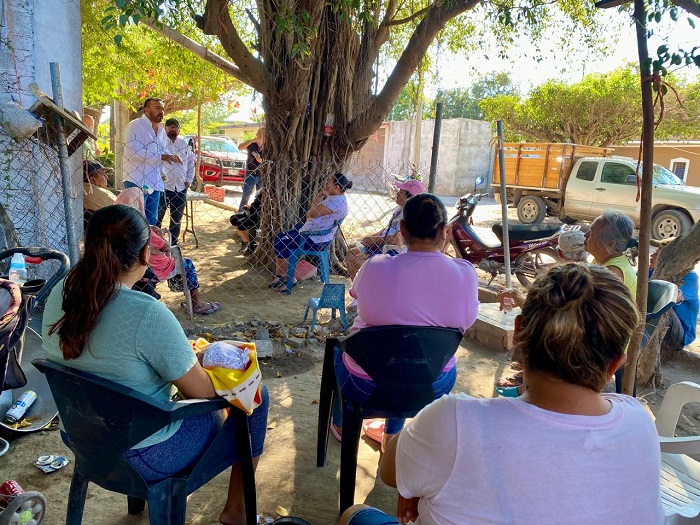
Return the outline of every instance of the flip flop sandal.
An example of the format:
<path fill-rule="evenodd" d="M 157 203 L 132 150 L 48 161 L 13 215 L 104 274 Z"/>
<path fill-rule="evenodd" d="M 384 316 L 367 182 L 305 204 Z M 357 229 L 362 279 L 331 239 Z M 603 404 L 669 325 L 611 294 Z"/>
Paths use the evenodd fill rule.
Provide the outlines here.
<path fill-rule="evenodd" d="M 275 276 L 275 277 L 272 282 L 271 281 L 268 285 L 269 288 L 274 288 L 280 284 L 282 282 L 284 282 L 284 278 L 281 276 Z"/>
<path fill-rule="evenodd" d="M 382 442 L 382 437 L 384 433 L 385 421 L 382 419 L 371 419 L 363 422 L 363 426 L 362 427 L 364 432 L 367 437 L 381 444 Z"/>
<path fill-rule="evenodd" d="M 336 426 L 331 422 L 329 426 L 330 430 L 332 434 L 338 442 L 342 442 L 342 435 L 338 430 Z"/>
<path fill-rule="evenodd" d="M 514 398 L 521 397 L 517 386 L 510 386 L 508 387 L 497 387 L 496 390 L 497 394 L 502 397 L 507 397 Z"/>
<path fill-rule="evenodd" d="M 511 365 L 511 369 L 518 372 L 523 370 L 523 365 L 521 362 L 517 361 L 512 361 L 510 367 Z"/>
<path fill-rule="evenodd" d="M 280 281 L 278 284 L 272 287 L 273 289 L 274 290 L 280 293 L 284 293 L 288 291 L 287 290 L 286 281 Z M 292 288 L 294 288 L 297 284 L 298 282 L 295 278 L 292 284 Z"/>
<path fill-rule="evenodd" d="M 522 376 L 517 375 L 513 375 L 507 377 L 498 379 L 496 382 L 496 387 L 515 387 L 520 386 L 523 382 Z"/>
<path fill-rule="evenodd" d="M 210 315 L 220 310 L 222 305 L 218 302 L 203 302 L 203 304 L 208 304 L 211 306 L 210 307 L 204 310 L 198 311 L 194 309 L 193 308 L 193 312 L 194 314 L 203 315 Z"/>

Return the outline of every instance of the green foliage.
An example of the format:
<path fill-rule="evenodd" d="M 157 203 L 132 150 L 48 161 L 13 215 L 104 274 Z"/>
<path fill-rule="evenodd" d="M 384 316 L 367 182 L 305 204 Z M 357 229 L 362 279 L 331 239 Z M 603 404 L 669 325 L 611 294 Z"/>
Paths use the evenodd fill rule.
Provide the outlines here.
<path fill-rule="evenodd" d="M 170 110 L 196 107 L 197 103 L 218 100 L 221 93 L 240 88 L 242 84 L 218 68 L 138 23 L 143 13 L 130 6 L 133 2 L 114 1 L 116 5 L 110 5 L 111 0 L 82 0 L 83 84 L 83 97 L 85 105 L 97 107 L 104 106 L 114 99 L 120 100 L 135 110 L 147 96 L 160 96 L 166 100 L 166 108 Z M 116 6 L 120 3 L 124 4 L 126 10 L 116 18 Z M 194 30 L 193 22 L 187 20 L 190 30 Z M 118 27 L 116 22 L 125 23 L 124 27 Z M 207 45 L 211 47 L 214 41 L 210 39 Z"/>
<path fill-rule="evenodd" d="M 557 81 L 549 81 L 539 86 L 527 97 L 522 99 L 516 95 L 500 95 L 483 100 L 480 105 L 488 121 L 503 120 L 507 141 L 569 142 L 587 145 L 608 146 L 640 138 L 642 119 L 639 74 L 637 69 L 625 68 L 605 74 L 594 74 L 586 76 L 580 83 L 568 84 Z M 658 132 L 658 138 L 697 138 L 700 133 L 700 115 L 698 105 L 700 86 L 681 86 L 681 90 L 688 103 L 684 109 L 668 94 L 665 99 L 665 116 Z"/>

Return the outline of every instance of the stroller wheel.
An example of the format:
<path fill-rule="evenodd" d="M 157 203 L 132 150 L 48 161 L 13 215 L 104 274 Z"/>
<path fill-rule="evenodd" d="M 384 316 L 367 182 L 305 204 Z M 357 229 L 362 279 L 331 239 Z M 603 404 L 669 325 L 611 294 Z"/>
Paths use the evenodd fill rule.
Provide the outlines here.
<path fill-rule="evenodd" d="M 43 520 L 45 515 L 47 502 L 45 498 L 41 493 L 34 491 L 20 493 L 12 499 L 4 510 L 0 514 L 0 525 L 39 525 Z"/>

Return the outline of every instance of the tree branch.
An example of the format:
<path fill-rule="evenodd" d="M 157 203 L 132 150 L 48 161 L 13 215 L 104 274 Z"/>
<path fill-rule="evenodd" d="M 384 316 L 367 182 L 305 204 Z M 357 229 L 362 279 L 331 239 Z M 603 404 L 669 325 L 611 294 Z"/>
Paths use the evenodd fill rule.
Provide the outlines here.
<path fill-rule="evenodd" d="M 217 36 L 226 52 L 231 58 L 235 65 L 239 67 L 241 74 L 246 80 L 243 81 L 264 95 L 269 95 L 272 89 L 273 83 L 262 62 L 254 57 L 240 37 L 231 19 L 228 9 L 229 0 L 207 0 L 204 16 L 204 33 Z"/>
<path fill-rule="evenodd" d="M 385 25 L 388 26 L 402 25 L 416 19 L 426 13 L 434 4 L 426 7 L 422 9 L 403 19 L 387 21 Z"/>
<path fill-rule="evenodd" d="M 700 17 L 700 4 L 694 0 L 670 0 L 673 4 L 685 10 L 689 13 L 697 17 Z"/>
<path fill-rule="evenodd" d="M 358 114 L 348 125 L 347 137 L 350 142 L 356 142 L 364 139 L 379 127 L 397 99 L 402 89 L 406 84 L 436 35 L 445 25 L 449 20 L 479 4 L 481 0 L 460 0 L 436 4 L 432 4 L 423 20 L 418 24 L 405 49 L 381 91 L 367 109 Z"/>
<path fill-rule="evenodd" d="M 153 19 L 147 19 L 142 21 L 143 24 L 149 27 L 158 33 L 205 60 L 213 64 L 242 82 L 249 84 L 248 79 L 236 65 L 208 49 L 195 41 L 173 29 Z"/>

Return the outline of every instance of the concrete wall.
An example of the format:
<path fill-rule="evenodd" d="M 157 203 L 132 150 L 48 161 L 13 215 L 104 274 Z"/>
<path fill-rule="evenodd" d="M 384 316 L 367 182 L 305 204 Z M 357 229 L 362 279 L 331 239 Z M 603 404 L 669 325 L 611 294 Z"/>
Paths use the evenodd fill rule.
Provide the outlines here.
<path fill-rule="evenodd" d="M 672 169 L 672 161 L 679 159 L 686 159 L 688 171 L 685 180 L 688 185 L 700 187 L 700 142 L 696 141 L 690 142 L 661 142 L 655 143 L 654 150 L 654 162 L 670 170 Z M 639 155 L 639 144 L 616 146 L 613 154 L 630 157 L 637 159 Z"/>
<path fill-rule="evenodd" d="M 441 195 L 458 196 L 473 190 L 474 180 L 479 176 L 489 177 L 493 160 L 493 149 L 490 144 L 492 133 L 489 122 L 458 118 L 442 121 L 435 192 Z M 385 146 L 385 167 L 410 165 L 413 158 L 413 143 L 414 127 L 411 121 L 388 122 Z M 427 185 L 428 181 L 434 126 L 434 120 L 424 120 L 421 127 L 421 141 L 418 171 Z"/>
<path fill-rule="evenodd" d="M 4 0 L 0 23 L 0 97 L 4 100 L 12 99 L 28 109 L 35 101 L 29 90 L 29 83 L 36 82 L 41 90 L 51 97 L 52 93 L 49 62 L 59 62 L 65 108 L 81 112 L 82 106 L 80 18 L 80 2 L 73 0 Z M 0 164 L 0 196 L 17 231 L 20 244 L 46 246 L 69 253 L 66 237 L 66 222 L 63 204 L 63 193 L 56 149 L 33 138 L 16 143 L 0 127 L 0 150 L 4 151 Z M 69 190 L 72 201 L 74 223 L 79 239 L 82 221 L 81 166 L 80 152 L 76 152 L 69 160 L 72 181 Z"/>

